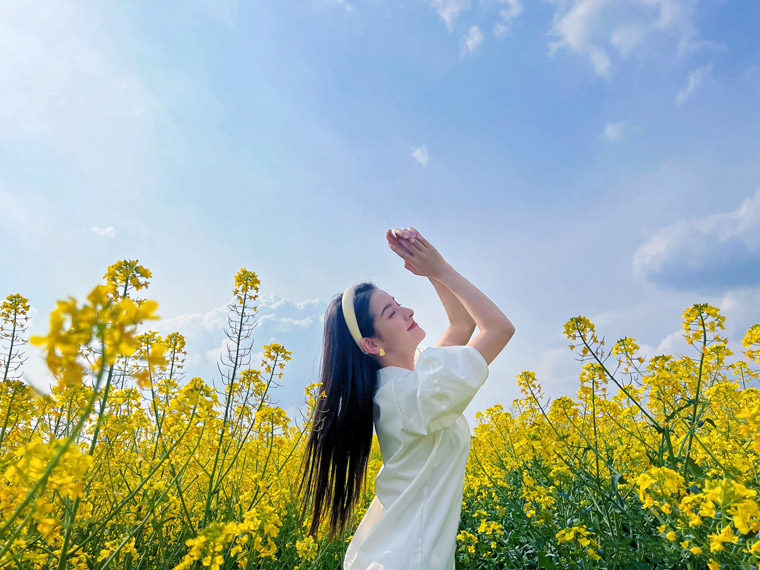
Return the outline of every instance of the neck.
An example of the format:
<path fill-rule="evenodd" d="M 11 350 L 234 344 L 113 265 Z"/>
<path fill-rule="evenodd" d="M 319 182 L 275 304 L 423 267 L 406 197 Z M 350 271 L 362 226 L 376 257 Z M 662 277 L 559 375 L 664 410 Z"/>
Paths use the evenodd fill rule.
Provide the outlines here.
<path fill-rule="evenodd" d="M 414 353 L 410 354 L 388 354 L 384 357 L 381 357 L 381 368 L 389 366 L 394 366 L 411 370 L 415 370 Z"/>

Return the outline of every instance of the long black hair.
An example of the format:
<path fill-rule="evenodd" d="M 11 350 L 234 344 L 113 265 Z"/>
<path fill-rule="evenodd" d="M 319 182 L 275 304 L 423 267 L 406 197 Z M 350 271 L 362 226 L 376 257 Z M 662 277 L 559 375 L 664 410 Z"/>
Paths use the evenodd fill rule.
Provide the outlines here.
<path fill-rule="evenodd" d="M 349 521 L 365 480 L 373 433 L 373 398 L 375 393 L 379 363 L 373 355 L 364 354 L 351 336 L 343 315 L 341 293 L 330 301 L 325 316 L 323 350 L 321 369 L 321 387 L 313 413 L 311 430 L 302 462 L 304 477 L 301 482 L 301 520 L 311 506 L 311 522 L 309 534 L 315 537 L 323 518 L 328 517 L 330 537 L 341 534 Z M 369 281 L 356 286 L 354 300 L 355 313 L 362 337 L 375 337 L 374 318 L 369 309 L 370 297 L 377 288 Z"/>

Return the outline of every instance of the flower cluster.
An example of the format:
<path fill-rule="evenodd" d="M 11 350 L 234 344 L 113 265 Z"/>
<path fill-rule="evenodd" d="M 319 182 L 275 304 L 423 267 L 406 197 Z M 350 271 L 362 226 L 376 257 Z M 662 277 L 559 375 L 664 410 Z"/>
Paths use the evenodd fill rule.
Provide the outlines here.
<path fill-rule="evenodd" d="M 634 338 L 622 337 L 607 352 L 592 323 L 585 317 L 570 318 L 564 328 L 571 347 L 583 360 L 577 398 L 560 397 L 548 406 L 544 403 L 536 374 L 525 370 L 516 378 L 524 398 L 515 401 L 509 412 L 499 405 L 478 415 L 466 480 L 463 539 L 458 552 L 463 560 L 488 539 L 479 532 L 479 521 L 466 511 L 503 510 L 497 521 L 508 531 L 502 548 L 506 566 L 613 568 L 647 565 L 665 568 L 708 567 L 715 568 L 749 567 L 760 563 L 760 434 L 760 400 L 758 362 L 760 354 L 760 325 L 751 326 L 743 340 L 746 360 L 732 360 L 733 353 L 721 333 L 726 320 L 715 307 L 697 303 L 683 313 L 683 329 L 688 342 L 697 349 L 695 356 L 656 355 L 646 359 Z M 617 368 L 607 366 L 617 358 Z"/>

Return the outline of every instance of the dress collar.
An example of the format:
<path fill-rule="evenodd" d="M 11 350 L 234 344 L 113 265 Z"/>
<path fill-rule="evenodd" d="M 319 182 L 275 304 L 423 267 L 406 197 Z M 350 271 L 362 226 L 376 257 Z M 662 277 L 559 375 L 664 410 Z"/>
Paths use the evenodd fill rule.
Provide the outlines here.
<path fill-rule="evenodd" d="M 406 373 L 414 373 L 416 370 L 410 370 L 402 367 L 394 366 L 387 366 L 377 370 L 378 385 L 382 385 L 386 383 L 396 376 L 402 375 Z"/>

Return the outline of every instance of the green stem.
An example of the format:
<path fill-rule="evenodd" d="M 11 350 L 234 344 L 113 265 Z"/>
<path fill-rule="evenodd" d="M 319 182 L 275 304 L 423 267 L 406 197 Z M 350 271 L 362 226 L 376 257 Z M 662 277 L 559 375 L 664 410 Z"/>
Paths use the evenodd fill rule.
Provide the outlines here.
<path fill-rule="evenodd" d="M 703 371 L 703 367 L 705 354 L 705 350 L 707 345 L 707 332 L 704 320 L 704 314 L 700 310 L 700 317 L 703 334 L 703 343 L 701 351 L 699 370 L 696 389 L 694 397 L 694 405 L 692 413 L 691 425 L 688 426 L 689 432 L 689 436 L 686 453 L 684 460 L 683 475 L 685 478 L 688 467 L 688 462 L 695 430 L 696 430 L 696 417 L 699 400 L 699 396 Z"/>
<path fill-rule="evenodd" d="M 59 559 L 58 570 L 64 570 L 66 567 L 66 561 L 68 557 L 68 549 L 75 524 L 75 518 L 82 498 L 76 497 L 71 513 L 67 513 L 67 520 L 64 541 Z M 110 365 L 109 371 L 94 432 L 88 455 L 93 455 L 101 422 L 103 418 L 113 374 L 114 365 Z M 102 362 L 105 363 L 105 342 L 102 343 Z"/>
<path fill-rule="evenodd" d="M 101 365 L 101 370 L 99 374 L 97 383 L 93 390 L 92 396 L 88 402 L 83 414 L 73 429 L 71 434 L 64 442 L 46 467 L 40 478 L 28 493 L 24 501 L 20 504 L 6 521 L 0 529 L 0 538 L 4 535 L 22 511 L 31 503 L 35 496 L 46 484 L 49 477 L 65 452 L 78 435 L 88 418 L 98 397 L 98 391 L 104 372 L 104 365 Z M 9 549 L 17 532 L 13 532 L 0 552 L 0 560 Z"/>
<path fill-rule="evenodd" d="M 6 361 L 3 381 L 7 380 L 10 368 L 13 352 L 13 347 L 16 335 L 17 321 L 18 310 L 14 308 L 13 321 L 13 328 L 11 334 L 10 344 L 7 361 Z"/>
<path fill-rule="evenodd" d="M 211 513 L 211 504 L 214 493 L 218 488 L 215 479 L 220 452 L 222 447 L 233 394 L 234 383 L 239 362 L 247 297 L 247 293 L 244 293 L 243 299 L 240 310 L 240 316 L 237 327 L 237 335 L 235 349 L 235 357 L 232 363 L 232 370 L 229 378 L 223 423 L 221 428 L 216 452 L 209 480 L 208 490 L 204 510 L 204 514 L 200 527 L 205 526 Z"/>
<path fill-rule="evenodd" d="M 607 375 L 625 394 L 640 410 L 659 431 L 661 427 L 654 417 L 633 397 L 623 384 L 620 383 L 599 358 L 595 351 L 589 346 L 587 341 L 581 331 L 579 326 L 576 324 L 576 328 L 584 345 L 593 356 L 596 361 L 602 368 Z"/>
<path fill-rule="evenodd" d="M 21 385 L 17 385 L 13 387 L 13 392 L 9 400 L 8 407 L 0 434 L 0 447 L 5 439 L 8 426 L 10 420 L 13 402 L 18 392 L 22 387 Z M 18 412 L 16 415 L 18 416 Z"/>

